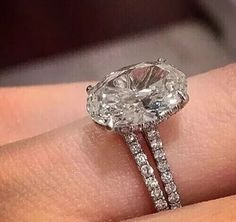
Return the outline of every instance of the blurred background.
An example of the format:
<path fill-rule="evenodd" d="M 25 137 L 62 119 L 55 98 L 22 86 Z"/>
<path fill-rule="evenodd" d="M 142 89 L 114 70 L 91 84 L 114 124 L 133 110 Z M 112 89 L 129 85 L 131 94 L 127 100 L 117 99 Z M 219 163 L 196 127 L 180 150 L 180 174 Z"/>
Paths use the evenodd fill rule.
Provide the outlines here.
<path fill-rule="evenodd" d="M 143 61 L 150 61 L 160 57 L 168 58 L 169 62 L 175 65 L 189 75 L 203 72 L 236 61 L 236 0 L 122 0 L 55 0 L 0 0 L 0 86 L 10 86 L 40 84 L 47 84 L 101 79 L 105 74 L 123 66 Z"/>

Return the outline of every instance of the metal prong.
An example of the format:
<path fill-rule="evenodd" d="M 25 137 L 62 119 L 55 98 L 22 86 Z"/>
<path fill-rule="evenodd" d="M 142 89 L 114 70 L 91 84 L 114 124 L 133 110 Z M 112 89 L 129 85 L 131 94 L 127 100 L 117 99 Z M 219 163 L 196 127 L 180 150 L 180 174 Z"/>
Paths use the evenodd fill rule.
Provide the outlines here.
<path fill-rule="evenodd" d="M 178 93 L 182 100 L 182 107 L 189 101 L 189 97 L 188 94 L 183 94 L 183 92 L 179 91 L 178 92 Z"/>
<path fill-rule="evenodd" d="M 86 89 L 87 94 L 89 94 L 89 93 L 93 87 L 91 86 L 93 85 L 88 85 Z"/>
<path fill-rule="evenodd" d="M 110 126 L 105 126 L 106 130 L 110 131 L 114 131 L 113 130 Z"/>
<path fill-rule="evenodd" d="M 164 58 L 158 58 L 157 61 L 158 63 L 162 63 L 166 62 L 166 59 Z"/>

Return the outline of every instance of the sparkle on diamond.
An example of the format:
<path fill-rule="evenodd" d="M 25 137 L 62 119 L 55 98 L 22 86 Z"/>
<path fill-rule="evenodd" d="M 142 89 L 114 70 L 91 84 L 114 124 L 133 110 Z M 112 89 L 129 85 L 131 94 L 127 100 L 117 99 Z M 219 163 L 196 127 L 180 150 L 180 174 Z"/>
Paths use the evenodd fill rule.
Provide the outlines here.
<path fill-rule="evenodd" d="M 128 125 L 135 126 L 152 121 L 156 121 L 167 114 L 172 109 L 182 102 L 184 96 L 186 96 L 186 80 L 184 74 L 170 65 L 165 63 L 151 62 L 141 63 L 133 66 L 127 67 L 107 75 L 105 79 L 94 87 L 91 91 L 88 98 L 87 109 L 92 118 L 98 123 L 102 125 L 107 126 L 113 129 Z"/>

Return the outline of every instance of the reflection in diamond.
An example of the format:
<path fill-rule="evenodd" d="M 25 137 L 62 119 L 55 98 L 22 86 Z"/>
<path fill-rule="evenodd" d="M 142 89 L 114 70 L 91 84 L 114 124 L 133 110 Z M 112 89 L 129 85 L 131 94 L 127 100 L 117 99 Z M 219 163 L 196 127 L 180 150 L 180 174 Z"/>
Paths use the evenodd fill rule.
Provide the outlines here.
<path fill-rule="evenodd" d="M 151 62 L 146 63 L 142 63 L 132 66 L 127 67 L 106 76 L 105 80 L 98 84 L 91 92 L 88 98 L 87 107 L 88 112 L 96 122 L 114 129 L 127 125 L 137 126 L 137 125 L 152 121 L 157 121 L 167 113 L 183 102 L 184 95 L 187 98 L 186 87 L 186 82 L 185 75 L 180 71 L 165 63 Z"/>

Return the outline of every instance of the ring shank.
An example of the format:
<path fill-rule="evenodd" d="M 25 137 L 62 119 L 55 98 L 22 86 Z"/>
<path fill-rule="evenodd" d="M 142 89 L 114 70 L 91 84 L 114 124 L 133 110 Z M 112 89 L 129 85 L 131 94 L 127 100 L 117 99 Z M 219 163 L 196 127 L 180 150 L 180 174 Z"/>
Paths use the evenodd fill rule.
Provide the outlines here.
<path fill-rule="evenodd" d="M 180 197 L 177 191 L 176 185 L 174 181 L 172 173 L 171 173 L 169 165 L 166 156 L 160 136 L 159 132 L 154 124 L 151 124 L 151 125 L 143 129 L 147 143 L 148 143 L 156 163 L 157 168 L 160 174 L 161 179 L 163 183 L 165 191 L 167 195 L 168 202 L 170 207 L 170 209 L 174 209 L 182 207 L 180 200 Z"/>
<path fill-rule="evenodd" d="M 123 136 L 128 146 L 137 165 L 140 172 L 143 177 L 144 182 L 149 192 L 154 205 L 156 210 L 159 211 L 165 210 L 169 209 L 168 204 L 161 189 L 157 179 L 156 179 L 153 168 L 152 168 L 147 159 L 147 157 L 143 151 L 141 145 L 138 140 L 138 136 L 134 133 L 132 132 L 128 132 L 130 133 L 123 134 Z"/>

